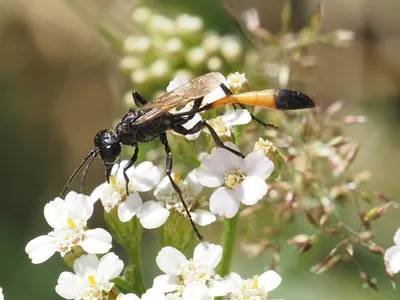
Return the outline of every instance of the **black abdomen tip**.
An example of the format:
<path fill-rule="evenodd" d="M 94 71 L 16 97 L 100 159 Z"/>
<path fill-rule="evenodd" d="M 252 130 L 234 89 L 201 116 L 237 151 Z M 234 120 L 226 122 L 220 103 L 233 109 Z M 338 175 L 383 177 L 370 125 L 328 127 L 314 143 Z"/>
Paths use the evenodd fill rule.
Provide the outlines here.
<path fill-rule="evenodd" d="M 295 91 L 287 89 L 279 89 L 278 91 L 277 89 L 275 100 L 277 109 L 286 110 L 290 110 L 310 108 L 315 107 L 315 103 L 312 99 L 312 98 L 300 92 Z"/>

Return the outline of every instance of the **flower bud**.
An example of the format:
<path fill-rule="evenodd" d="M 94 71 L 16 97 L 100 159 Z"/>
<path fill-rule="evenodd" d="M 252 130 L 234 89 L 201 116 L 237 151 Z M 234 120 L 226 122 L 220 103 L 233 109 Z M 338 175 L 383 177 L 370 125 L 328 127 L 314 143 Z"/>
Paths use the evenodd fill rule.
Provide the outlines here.
<path fill-rule="evenodd" d="M 288 243 L 291 245 L 297 246 L 298 247 L 300 252 L 302 253 L 308 251 L 311 247 L 313 244 L 315 240 L 315 237 L 313 236 L 308 235 L 304 234 L 299 234 L 301 235 L 298 235 L 289 240 Z"/>
<path fill-rule="evenodd" d="M 242 44 L 240 42 L 237 38 L 230 36 L 226 36 L 228 37 L 224 37 L 221 46 L 221 52 L 224 58 L 229 62 L 237 62 L 241 57 L 243 50 Z"/>
<path fill-rule="evenodd" d="M 134 84 L 140 86 L 140 85 L 144 85 L 148 80 L 150 76 L 148 70 L 144 69 L 136 69 L 138 70 L 134 70 L 131 74 L 131 79 Z"/>
<path fill-rule="evenodd" d="M 193 229 L 188 221 L 186 216 L 175 210 L 171 210 L 170 215 L 165 223 L 159 228 L 160 236 L 160 242 L 162 247 L 171 246 L 183 252 L 186 250 L 195 242 L 196 238 Z"/>
<path fill-rule="evenodd" d="M 209 59 L 207 62 L 207 66 L 208 70 L 213 71 L 221 71 L 223 68 L 223 63 L 220 57 L 216 56 L 214 56 L 210 58 Z"/>
<path fill-rule="evenodd" d="M 151 77 L 156 79 L 158 81 L 169 80 L 167 79 L 171 77 L 171 67 L 168 61 L 164 59 L 158 59 L 152 63 L 149 69 Z"/>
<path fill-rule="evenodd" d="M 144 54 L 150 50 L 152 46 L 151 40 L 149 37 L 145 36 L 130 36 L 125 39 L 123 44 L 123 48 L 125 52 L 130 53 Z"/>
<path fill-rule="evenodd" d="M 259 139 L 255 144 L 253 151 L 257 151 L 259 150 L 263 151 L 266 156 L 274 163 L 274 170 L 273 172 L 268 179 L 269 183 L 270 182 L 276 179 L 279 175 L 282 169 L 285 164 L 285 159 L 284 157 L 278 149 L 274 146 L 272 142 L 268 140 L 264 140 L 260 137 Z"/>
<path fill-rule="evenodd" d="M 176 31 L 176 27 L 174 21 L 166 16 L 156 14 L 158 15 L 152 15 L 148 22 L 149 31 L 150 31 L 156 35 L 158 35 L 164 37 L 169 37 L 174 35 Z"/>
<path fill-rule="evenodd" d="M 119 66 L 122 71 L 132 71 L 132 70 L 140 68 L 143 65 L 141 60 L 137 57 L 133 56 L 126 56 L 122 58 L 119 63 Z"/>
<path fill-rule="evenodd" d="M 194 69 L 199 69 L 203 67 L 205 63 L 207 56 L 207 55 L 203 48 L 199 47 L 195 47 L 188 50 L 186 54 L 186 60 L 189 66 L 190 67 Z"/>
<path fill-rule="evenodd" d="M 202 43 L 202 47 L 206 52 L 208 55 L 214 54 L 218 52 L 221 46 L 221 37 L 216 33 L 212 32 L 208 32 L 204 37 Z"/>
<path fill-rule="evenodd" d="M 180 36 L 184 36 L 188 37 L 197 36 L 201 34 L 204 28 L 204 25 L 203 21 L 200 17 L 187 14 L 180 14 L 176 19 L 176 25 L 177 31 Z"/>
<path fill-rule="evenodd" d="M 146 24 L 150 19 L 152 15 L 150 8 L 143 6 L 139 7 L 136 7 L 133 12 L 132 15 L 132 19 L 135 23 L 139 25 Z"/>

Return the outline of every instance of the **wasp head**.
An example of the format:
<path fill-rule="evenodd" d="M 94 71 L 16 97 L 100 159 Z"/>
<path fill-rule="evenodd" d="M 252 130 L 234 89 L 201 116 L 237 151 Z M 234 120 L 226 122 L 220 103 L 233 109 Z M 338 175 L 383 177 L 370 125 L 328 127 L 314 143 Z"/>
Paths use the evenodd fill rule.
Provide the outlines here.
<path fill-rule="evenodd" d="M 121 148 L 119 139 L 115 136 L 114 131 L 110 129 L 99 131 L 94 138 L 94 142 L 95 146 L 98 150 L 104 164 L 106 171 L 106 179 L 108 183 L 110 178 L 112 168 L 118 159 L 121 152 Z"/>

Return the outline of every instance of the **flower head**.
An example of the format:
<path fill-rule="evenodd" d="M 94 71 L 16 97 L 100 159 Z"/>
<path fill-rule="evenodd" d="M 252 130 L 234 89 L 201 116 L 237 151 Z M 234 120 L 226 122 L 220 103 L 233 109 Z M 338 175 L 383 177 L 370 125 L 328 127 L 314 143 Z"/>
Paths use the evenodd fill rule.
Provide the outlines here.
<path fill-rule="evenodd" d="M 247 205 L 253 205 L 259 201 L 268 191 L 268 187 L 265 181 L 271 174 L 274 169 L 274 164 L 266 157 L 262 151 L 252 152 L 244 158 L 242 158 L 222 148 L 214 148 L 209 155 L 203 156 L 201 165 L 197 170 L 195 174 L 202 185 L 209 187 L 218 187 L 211 196 L 210 201 L 210 210 L 215 214 L 231 218 L 237 214 L 241 202 Z M 224 144 L 234 150 L 239 151 L 236 145 L 228 142 Z"/>
<path fill-rule="evenodd" d="M 238 109 L 236 110 L 229 110 L 222 115 L 208 121 L 208 122 L 213 128 L 219 136 L 226 136 L 231 137 L 231 128 L 236 125 L 240 125 L 247 124 L 251 121 L 251 116 L 249 112 L 245 109 Z M 210 132 L 207 128 L 203 130 L 208 133 Z"/>
<path fill-rule="evenodd" d="M 93 204 L 91 200 L 88 196 L 71 191 L 67 195 L 65 199 L 57 198 L 47 204 L 44 209 L 44 215 L 47 222 L 54 229 L 47 235 L 39 236 L 28 243 L 25 249 L 34 264 L 42 263 L 51 257 L 56 252 L 60 252 L 62 257 L 74 247 L 81 246 L 86 253 L 102 254 L 108 252 L 112 245 L 111 244 L 112 237 L 108 232 L 100 228 L 87 230 L 87 221 L 91 216 L 93 212 Z"/>
<path fill-rule="evenodd" d="M 156 188 L 154 194 L 158 201 L 148 201 L 143 204 L 142 208 L 137 215 L 141 223 L 144 228 L 155 228 L 164 224 L 172 210 L 178 211 L 180 214 L 187 215 L 177 193 L 174 189 L 168 177 L 166 175 L 161 181 Z M 201 191 L 203 187 L 194 175 L 194 171 L 189 173 L 184 181 L 178 179 L 177 183 L 182 192 L 182 196 L 189 209 L 192 218 L 195 223 L 202 226 L 208 225 L 216 220 L 215 216 L 210 212 L 201 208 L 206 204 L 203 198 L 199 198 L 198 195 Z M 171 174 L 172 178 L 176 177 L 175 174 Z"/>
<path fill-rule="evenodd" d="M 126 294 L 126 295 L 122 293 L 118 294 L 116 300 L 164 300 L 168 299 L 166 298 L 164 293 L 156 289 L 152 288 L 150 288 L 143 294 L 141 298 L 140 298 L 136 295 L 132 293 Z"/>
<path fill-rule="evenodd" d="M 384 255 L 384 259 L 387 264 L 388 268 L 392 273 L 396 273 L 400 272 L 400 227 L 396 232 L 393 239 L 395 244 L 395 245 L 387 249 Z"/>
<path fill-rule="evenodd" d="M 268 271 L 259 276 L 255 276 L 251 279 L 242 279 L 239 274 L 233 273 L 229 274 L 228 278 L 224 279 L 225 282 L 230 293 L 228 293 L 226 299 L 232 300 L 247 299 L 256 299 L 263 300 L 267 299 L 268 292 L 278 287 L 281 282 L 281 277 L 274 271 Z"/>
<path fill-rule="evenodd" d="M 122 271 L 124 266 L 123 261 L 118 258 L 115 254 L 111 252 L 105 255 L 99 260 L 96 255 L 90 254 L 81 256 L 81 257 L 75 260 L 73 268 L 75 273 L 67 272 L 61 273 L 56 288 L 56 292 L 62 297 L 66 299 L 107 299 L 106 294 L 113 288 L 114 284 L 111 280 L 117 277 Z"/>
<path fill-rule="evenodd" d="M 180 295 L 184 299 L 193 299 L 193 295 L 196 295 L 196 299 L 208 299 L 212 296 L 222 295 L 218 289 L 216 289 L 217 283 L 220 279 L 215 273 L 214 269 L 220 261 L 222 256 L 222 247 L 218 245 L 210 244 L 206 242 L 201 242 L 195 249 L 193 259 L 187 260 L 185 256 L 179 251 L 172 247 L 163 247 L 156 258 L 157 266 L 166 274 L 155 277 L 153 287 L 166 293 L 175 292 L 174 297 Z M 182 299 L 180 298 L 166 298 L 169 299 Z"/>
<path fill-rule="evenodd" d="M 97 187 L 90 196 L 94 202 L 100 199 L 106 212 L 108 213 L 115 207 L 117 207 L 118 216 L 121 222 L 126 222 L 132 219 L 141 208 L 142 200 L 138 192 L 145 192 L 150 190 L 159 182 L 160 176 L 159 170 L 150 161 L 146 161 L 138 165 L 139 166 L 129 168 L 126 173 L 129 179 L 128 189 L 129 191 L 129 195 L 127 195 L 126 188 L 126 182 L 123 173 L 123 169 L 128 161 L 123 161 L 119 164 L 114 165 L 111 178 L 109 183 L 106 182 Z"/>

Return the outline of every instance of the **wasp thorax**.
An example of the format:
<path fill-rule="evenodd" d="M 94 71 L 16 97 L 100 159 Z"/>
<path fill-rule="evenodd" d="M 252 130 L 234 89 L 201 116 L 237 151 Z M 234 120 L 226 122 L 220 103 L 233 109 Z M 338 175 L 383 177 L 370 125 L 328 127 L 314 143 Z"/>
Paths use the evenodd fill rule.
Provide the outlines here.
<path fill-rule="evenodd" d="M 99 151 L 99 153 L 102 159 L 106 169 L 106 176 L 108 181 L 111 172 L 112 167 L 117 160 L 121 152 L 121 148 L 119 140 L 115 135 L 114 131 L 110 129 L 99 131 L 94 138 L 94 142 L 95 146 Z"/>

